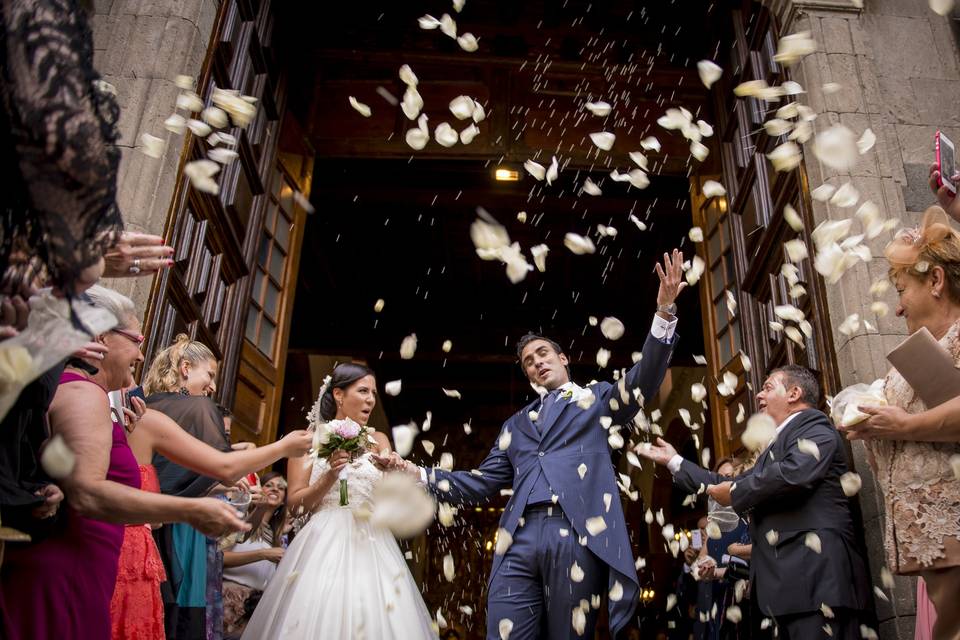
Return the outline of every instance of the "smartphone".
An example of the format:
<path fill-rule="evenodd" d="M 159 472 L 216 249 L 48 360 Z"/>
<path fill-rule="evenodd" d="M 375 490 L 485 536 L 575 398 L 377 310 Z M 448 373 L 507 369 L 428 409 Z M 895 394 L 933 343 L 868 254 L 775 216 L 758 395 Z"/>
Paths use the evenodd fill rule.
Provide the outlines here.
<path fill-rule="evenodd" d="M 138 398 L 145 403 L 145 397 L 143 389 L 141 386 L 135 386 L 126 392 L 126 405 L 130 408 L 132 408 L 133 404 L 131 400 L 135 397 Z"/>
<path fill-rule="evenodd" d="M 692 533 L 691 540 L 691 547 L 694 549 L 699 551 L 702 547 L 702 536 L 700 530 L 695 530 L 690 533 Z"/>
<path fill-rule="evenodd" d="M 941 131 L 937 131 L 935 138 L 935 146 L 936 162 L 939 172 L 938 183 L 940 187 L 945 187 L 956 196 L 957 188 L 951 179 L 956 170 L 955 153 L 955 147 L 952 141 L 945 135 Z"/>

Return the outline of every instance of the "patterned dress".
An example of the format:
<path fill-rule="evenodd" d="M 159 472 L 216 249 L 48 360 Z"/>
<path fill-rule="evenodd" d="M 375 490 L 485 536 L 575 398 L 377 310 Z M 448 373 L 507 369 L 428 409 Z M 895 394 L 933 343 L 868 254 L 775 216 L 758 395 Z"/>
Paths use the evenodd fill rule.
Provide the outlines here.
<path fill-rule="evenodd" d="M 875 459 L 874 473 L 884 496 L 885 516 L 885 532 L 884 541 L 888 566 L 899 574 L 915 574 L 926 570 L 960 566 L 960 481 L 954 476 L 950 463 L 951 455 L 960 454 L 960 443 L 946 443 L 888 440 L 866 440 L 866 446 Z M 891 369 L 886 377 L 884 393 L 888 404 L 900 407 L 912 414 L 923 412 L 927 407 L 896 369 Z M 960 322 L 953 325 L 939 342 L 960 366 Z"/>
<path fill-rule="evenodd" d="M 161 640 L 165 639 L 162 601 L 160 591 L 160 584 L 167 579 L 149 524 L 126 526 L 120 555 L 118 576 L 110 608 L 112 640 Z M 139 465 L 142 490 L 156 493 L 160 491 L 155 469 L 152 465 Z"/>

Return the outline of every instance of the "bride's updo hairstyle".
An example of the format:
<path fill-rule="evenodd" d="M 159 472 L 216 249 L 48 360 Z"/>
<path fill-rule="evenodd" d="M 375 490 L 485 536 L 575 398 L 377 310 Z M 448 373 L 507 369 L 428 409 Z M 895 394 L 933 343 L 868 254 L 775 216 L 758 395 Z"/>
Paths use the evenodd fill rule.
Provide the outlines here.
<path fill-rule="evenodd" d="M 334 420 L 337 413 L 337 404 L 333 394 L 334 389 L 346 390 L 357 381 L 367 376 L 375 376 L 374 372 L 367 366 L 356 363 L 342 363 L 334 368 L 330 382 L 320 399 L 320 417 L 326 421 Z"/>

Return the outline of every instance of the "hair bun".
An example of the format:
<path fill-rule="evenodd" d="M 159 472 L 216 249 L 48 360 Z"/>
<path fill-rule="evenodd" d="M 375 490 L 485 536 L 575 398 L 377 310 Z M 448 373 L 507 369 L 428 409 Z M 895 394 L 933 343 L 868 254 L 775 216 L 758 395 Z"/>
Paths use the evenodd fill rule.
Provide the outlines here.
<path fill-rule="evenodd" d="M 176 335 L 173 342 L 175 345 L 179 345 L 184 344 L 191 342 L 191 338 L 185 333 L 181 333 Z"/>
<path fill-rule="evenodd" d="M 320 398 L 320 416 L 323 420 L 328 421 L 332 420 L 336 417 L 337 411 L 337 407 L 335 399 L 333 395 L 333 388 L 331 385 Z"/>

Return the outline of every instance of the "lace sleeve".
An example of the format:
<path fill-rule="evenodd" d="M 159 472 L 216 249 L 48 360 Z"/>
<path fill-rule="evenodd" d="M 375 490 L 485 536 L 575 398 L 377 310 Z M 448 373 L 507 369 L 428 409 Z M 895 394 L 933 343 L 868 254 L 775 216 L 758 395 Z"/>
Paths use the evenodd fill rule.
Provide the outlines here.
<path fill-rule="evenodd" d="M 9 164 L 7 176 L 20 179 L 20 192 L 2 196 L 11 204 L 3 207 L 2 267 L 5 271 L 11 251 L 23 251 L 37 256 L 46 265 L 54 281 L 68 288 L 84 268 L 98 261 L 104 250 L 115 242 L 123 226 L 116 200 L 116 182 L 120 153 L 116 146 L 118 105 L 94 69 L 92 36 L 85 12 L 76 0 L 2 0 L 2 32 L 0 38 L 3 108 L 9 127 L 4 163 Z"/>

